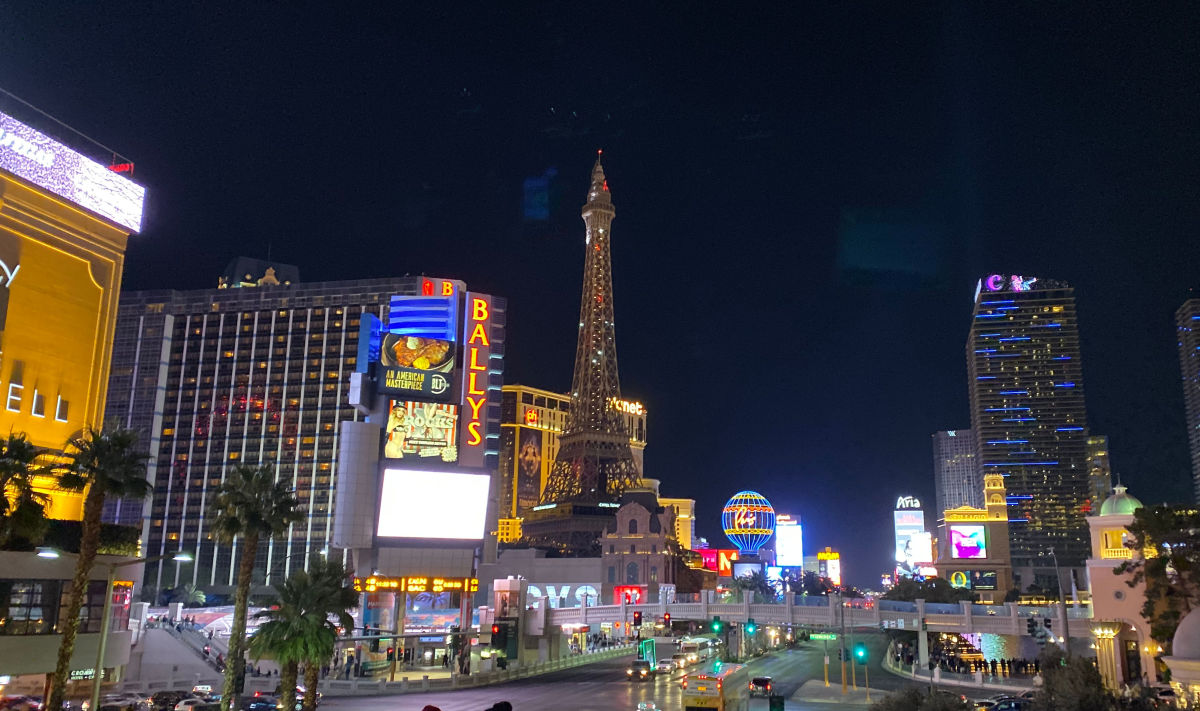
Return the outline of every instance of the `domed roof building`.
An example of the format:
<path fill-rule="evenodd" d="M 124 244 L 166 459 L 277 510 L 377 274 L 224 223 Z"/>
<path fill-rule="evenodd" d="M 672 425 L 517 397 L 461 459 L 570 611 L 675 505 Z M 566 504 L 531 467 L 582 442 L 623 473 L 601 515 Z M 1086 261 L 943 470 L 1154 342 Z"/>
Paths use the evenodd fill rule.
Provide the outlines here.
<path fill-rule="evenodd" d="M 1200 702 L 1200 609 L 1194 609 L 1180 622 L 1173 639 L 1171 656 L 1164 658 L 1165 663 L 1171 671 L 1171 683 L 1177 694 L 1191 707 Z"/>
<path fill-rule="evenodd" d="M 1098 514 L 1087 517 L 1091 538 L 1091 556 L 1086 562 L 1093 607 L 1093 626 L 1099 668 L 1107 686 L 1115 691 L 1124 684 L 1143 683 L 1156 677 L 1154 658 L 1159 646 L 1150 636 L 1149 626 L 1141 614 L 1144 601 L 1144 583 L 1131 588 L 1127 583 L 1129 576 L 1116 574 L 1117 567 L 1141 553 L 1128 547 L 1130 535 L 1127 529 L 1142 503 L 1122 486 L 1117 484 L 1112 494 L 1100 505 Z"/>

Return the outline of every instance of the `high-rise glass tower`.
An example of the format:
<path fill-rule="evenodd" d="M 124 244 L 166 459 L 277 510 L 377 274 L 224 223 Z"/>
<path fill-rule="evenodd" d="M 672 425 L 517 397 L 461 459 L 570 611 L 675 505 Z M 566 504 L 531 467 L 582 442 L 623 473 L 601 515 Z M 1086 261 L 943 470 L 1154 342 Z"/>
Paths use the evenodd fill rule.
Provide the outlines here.
<path fill-rule="evenodd" d="M 211 528 L 209 506 L 227 472 L 236 465 L 268 466 L 277 478 L 291 482 L 307 516 L 279 538 L 261 541 L 253 583 L 273 585 L 317 555 L 341 555 L 329 550 L 341 423 L 363 419 L 349 401 L 350 379 L 359 357 L 360 318 L 364 311 L 386 319 L 389 300 L 394 294 L 420 294 L 428 278 L 416 277 L 294 284 L 295 270 L 277 264 L 257 272 L 263 265 L 244 259 L 232 278 L 222 278 L 218 289 L 126 292 L 120 298 L 105 421 L 138 430 L 154 492 L 143 502 L 115 502 L 107 517 L 143 525 L 144 550 L 150 557 L 179 549 L 194 555 L 195 563 L 181 565 L 171 562 L 146 565 L 145 583 L 162 591 L 188 582 L 217 594 L 230 590 L 236 577 L 236 546 L 217 542 Z"/>
<path fill-rule="evenodd" d="M 1187 430 L 1190 449 L 1194 490 L 1196 501 L 1200 503 L 1200 298 L 1194 298 L 1186 301 L 1176 312 L 1176 317 L 1179 355 L 1184 396 Z"/>
<path fill-rule="evenodd" d="M 1055 558 L 1062 568 L 1082 566 L 1088 555 L 1089 539 L 1084 510 L 1089 494 L 1088 433 L 1074 291 L 1065 283 L 1016 275 L 991 275 L 981 280 L 976 290 L 973 317 L 966 348 L 972 421 L 983 474 L 1003 474 L 1007 491 L 1011 553 L 1014 571 L 1032 576 L 1020 584 L 1053 587 Z"/>
<path fill-rule="evenodd" d="M 934 462 L 936 505 L 935 518 L 941 518 L 945 510 L 964 506 L 983 508 L 983 479 L 976 450 L 977 445 L 972 429 L 939 431 L 932 436 Z"/>

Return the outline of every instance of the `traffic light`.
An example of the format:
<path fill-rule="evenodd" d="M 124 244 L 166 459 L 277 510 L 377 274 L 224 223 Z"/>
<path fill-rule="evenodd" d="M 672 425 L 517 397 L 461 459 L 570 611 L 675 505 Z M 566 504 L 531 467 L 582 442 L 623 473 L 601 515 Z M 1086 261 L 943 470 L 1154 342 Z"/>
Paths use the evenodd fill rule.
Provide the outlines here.
<path fill-rule="evenodd" d="M 390 646 L 386 650 L 386 659 L 390 662 L 395 661 L 395 648 Z"/>
<path fill-rule="evenodd" d="M 1044 627 L 1048 630 L 1052 630 L 1052 618 L 1044 618 Z"/>
<path fill-rule="evenodd" d="M 745 633 L 752 635 L 756 633 L 757 627 L 755 622 L 752 618 L 748 618 L 745 627 Z"/>
<path fill-rule="evenodd" d="M 493 624 L 491 629 L 492 633 L 490 648 L 497 649 L 505 650 L 508 646 L 508 629 L 507 625 Z"/>
<path fill-rule="evenodd" d="M 642 627 L 642 611 L 635 611 L 633 614 L 633 627 Z"/>
<path fill-rule="evenodd" d="M 1036 635 L 1037 627 L 1037 620 L 1031 617 L 1027 619 L 1027 631 L 1028 635 L 1032 637 Z"/>
<path fill-rule="evenodd" d="M 866 664 L 868 655 L 867 646 L 863 643 L 857 643 L 855 646 L 853 651 L 855 662 L 859 664 Z"/>
<path fill-rule="evenodd" d="M 714 616 L 711 623 L 711 628 L 714 633 L 720 633 L 724 630 L 724 626 L 720 616 Z"/>
<path fill-rule="evenodd" d="M 670 627 L 671 623 L 671 616 L 669 612 L 665 612 L 663 618 L 663 623 L 665 627 Z"/>

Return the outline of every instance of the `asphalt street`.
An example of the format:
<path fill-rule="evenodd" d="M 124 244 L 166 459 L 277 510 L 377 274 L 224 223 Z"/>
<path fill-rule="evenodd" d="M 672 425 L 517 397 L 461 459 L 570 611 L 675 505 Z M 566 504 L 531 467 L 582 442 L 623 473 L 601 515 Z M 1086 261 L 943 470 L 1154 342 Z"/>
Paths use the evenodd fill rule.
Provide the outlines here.
<path fill-rule="evenodd" d="M 516 711 L 608 711 L 614 709 L 635 710 L 640 701 L 653 701 L 658 708 L 676 711 L 681 708 L 681 671 L 642 682 L 630 682 L 624 673 L 632 657 L 605 661 L 502 685 L 476 689 L 381 697 L 327 698 L 322 707 L 325 711 L 420 711 L 427 703 L 445 711 L 484 711 L 497 701 L 508 700 Z M 823 680 L 823 645 L 819 642 L 808 642 L 793 650 L 782 651 L 754 659 L 748 663 L 751 676 L 772 676 L 773 692 L 789 698 L 808 680 Z M 870 649 L 870 679 L 872 689 L 898 689 L 910 683 L 883 671 L 878 664 L 887 643 L 881 635 L 869 635 L 864 638 Z M 868 708 L 864 705 L 817 703 L 798 700 L 787 704 L 789 711 L 841 710 L 856 711 Z M 829 643 L 831 689 L 841 687 L 840 669 L 835 643 Z M 752 699 L 751 711 L 767 711 L 767 699 Z M 859 665 L 855 675 L 860 686 L 864 684 L 864 668 Z"/>

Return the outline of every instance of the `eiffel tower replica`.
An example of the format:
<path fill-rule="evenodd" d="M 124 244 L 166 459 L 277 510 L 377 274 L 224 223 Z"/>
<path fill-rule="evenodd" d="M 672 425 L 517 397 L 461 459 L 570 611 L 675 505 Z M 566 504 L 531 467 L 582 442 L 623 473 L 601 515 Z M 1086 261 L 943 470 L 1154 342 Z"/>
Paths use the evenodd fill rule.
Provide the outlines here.
<path fill-rule="evenodd" d="M 621 395 L 618 375 L 611 271 L 610 228 L 615 212 L 599 154 L 593 168 L 587 201 L 580 212 L 586 228 L 584 277 L 570 409 L 558 452 L 538 506 L 523 525 L 524 537 L 531 545 L 558 550 L 562 554 L 580 556 L 599 555 L 598 539 L 605 528 L 613 523 L 618 499 L 627 490 L 640 487 L 642 481 L 630 448 L 630 433 L 613 404 Z"/>

